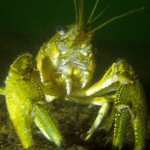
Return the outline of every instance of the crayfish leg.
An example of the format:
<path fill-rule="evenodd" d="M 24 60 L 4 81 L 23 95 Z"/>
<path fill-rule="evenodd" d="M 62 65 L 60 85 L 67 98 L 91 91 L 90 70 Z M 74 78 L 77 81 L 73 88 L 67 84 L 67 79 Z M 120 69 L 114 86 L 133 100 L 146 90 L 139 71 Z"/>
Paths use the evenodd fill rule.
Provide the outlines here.
<path fill-rule="evenodd" d="M 99 110 L 98 115 L 95 120 L 93 124 L 89 130 L 88 129 L 87 136 L 85 138 L 85 140 L 87 140 L 91 137 L 94 132 L 99 126 L 104 118 L 107 114 L 109 109 L 110 103 L 110 102 L 106 100 L 104 103 L 103 101 L 103 103 L 100 109 Z M 100 100 L 104 101 L 104 99 L 103 97 L 99 97 L 100 101 L 102 101 Z"/>

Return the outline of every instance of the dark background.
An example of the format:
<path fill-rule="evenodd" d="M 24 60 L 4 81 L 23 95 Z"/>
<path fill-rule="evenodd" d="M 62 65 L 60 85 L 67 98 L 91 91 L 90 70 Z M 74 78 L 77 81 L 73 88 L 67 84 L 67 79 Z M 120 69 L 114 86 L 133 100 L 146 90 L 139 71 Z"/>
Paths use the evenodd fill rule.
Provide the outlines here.
<path fill-rule="evenodd" d="M 75 23 L 75 16 L 73 0 L 23 0 L 25 1 L 15 0 L 11 1 L 9 0 L 5 0 L 0 2 L 0 84 L 3 85 L 8 72 L 9 67 L 14 59 L 21 54 L 25 52 L 28 52 L 34 55 L 35 57 L 43 43 L 47 41 L 56 33 L 55 28 L 59 25 L 65 27 L 74 23 Z M 96 77 L 101 78 L 107 68 L 118 58 L 123 58 L 127 59 L 130 64 L 134 67 L 139 76 L 144 87 L 148 103 L 150 103 L 150 93 L 149 95 L 150 87 L 150 17 L 149 0 L 106 0 L 102 0 L 99 4 L 95 13 L 95 15 L 102 11 L 105 7 L 109 6 L 109 7 L 102 16 L 95 22 L 91 26 L 93 28 L 112 17 L 129 11 L 140 7 L 145 6 L 146 10 L 132 14 L 116 21 L 108 25 L 97 32 L 94 38 L 96 50 L 96 54 L 97 58 L 96 60 L 97 66 L 96 73 Z M 92 9 L 94 4 L 94 0 L 85 0 L 84 10 L 86 11 L 84 13 L 85 23 L 88 18 Z"/>
<path fill-rule="evenodd" d="M 0 82 L 3 82 L 7 74 L 7 70 L 12 62 L 16 57 L 24 52 L 28 52 L 36 56 L 37 53 L 41 45 L 48 40 L 55 34 L 55 30 L 56 26 L 60 25 L 64 27 L 75 23 L 75 16 L 73 0 L 57 0 L 53 1 L 47 0 L 42 1 L 38 0 L 27 0 L 21 1 L 17 0 L 9 1 L 11 0 L 1 1 L 0 8 Z M 118 58 L 124 58 L 128 60 L 135 68 L 139 75 L 147 91 L 150 83 L 150 78 L 149 74 L 150 70 L 150 58 L 149 60 L 150 52 L 150 13 L 148 4 L 148 0 L 121 0 L 123 1 L 115 0 L 109 0 L 105 1 L 101 1 L 98 6 L 95 15 L 102 11 L 105 7 L 109 6 L 109 7 L 102 16 L 102 17 L 92 24 L 93 28 L 112 17 L 131 10 L 144 6 L 147 8 L 144 11 L 138 12 L 118 20 L 108 25 L 97 32 L 94 38 L 96 47 L 97 47 L 96 54 L 98 56 L 97 63 L 99 67 L 98 70 L 97 75 L 101 74 L 102 75 L 107 68 Z M 85 9 L 84 16 L 85 20 L 87 20 L 94 4 L 94 1 L 89 0 L 85 0 L 84 11 Z"/>
<path fill-rule="evenodd" d="M 40 47 L 45 42 L 51 38 L 55 34 L 55 30 L 56 26 L 60 25 L 64 27 L 75 23 L 75 16 L 73 0 L 57 0 L 53 1 L 47 0 L 42 1 L 38 0 L 27 0 L 21 1 L 17 0 L 9 1 L 11 0 L 1 1 L 0 8 L 0 70 L 1 82 L 3 82 L 10 64 L 16 57 L 26 51 L 32 54 L 36 55 Z M 144 85 L 148 86 L 150 83 L 150 79 L 149 75 L 150 65 L 149 53 L 150 49 L 150 13 L 148 4 L 148 0 L 132 0 L 132 2 L 129 0 L 121 0 L 123 1 L 115 0 L 109 0 L 100 2 L 97 8 L 95 15 L 102 11 L 105 7 L 109 6 L 109 7 L 102 16 L 102 17 L 92 24 L 93 28 L 112 17 L 120 14 L 140 7 L 145 6 L 146 10 L 132 14 L 116 21 L 108 25 L 97 32 L 94 38 L 97 49 L 95 54 L 99 57 L 97 60 L 98 66 L 100 67 L 97 74 L 101 74 L 118 58 L 124 58 L 128 60 L 135 68 L 139 75 Z M 85 0 L 85 8 L 84 17 L 86 22 L 94 4 L 94 1 L 89 0 Z"/>

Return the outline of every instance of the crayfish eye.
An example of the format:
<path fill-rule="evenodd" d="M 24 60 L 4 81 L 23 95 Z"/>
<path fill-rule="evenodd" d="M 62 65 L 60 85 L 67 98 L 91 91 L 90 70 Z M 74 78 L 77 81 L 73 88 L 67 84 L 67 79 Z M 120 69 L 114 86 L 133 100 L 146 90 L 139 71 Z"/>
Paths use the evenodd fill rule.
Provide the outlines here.
<path fill-rule="evenodd" d="M 56 32 L 60 34 L 61 35 L 65 34 L 64 33 L 63 27 L 61 26 L 57 26 L 56 28 Z"/>

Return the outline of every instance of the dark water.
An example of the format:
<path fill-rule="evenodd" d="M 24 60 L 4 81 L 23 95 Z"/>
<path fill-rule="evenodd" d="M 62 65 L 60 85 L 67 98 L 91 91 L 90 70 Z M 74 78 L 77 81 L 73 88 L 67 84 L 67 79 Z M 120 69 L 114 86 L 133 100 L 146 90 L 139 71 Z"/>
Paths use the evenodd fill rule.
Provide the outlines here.
<path fill-rule="evenodd" d="M 43 1 L 35 0 L 30 1 L 28 0 L 24 1 L 14 0 L 13 1 L 5 0 L 0 3 L 0 83 L 4 84 L 5 77 L 7 76 L 8 69 L 11 63 L 16 57 L 24 52 L 28 52 L 32 54 L 36 57 L 36 55 L 41 45 L 54 35 L 56 26 L 60 25 L 64 27 L 70 25 L 75 22 L 75 16 L 74 9 L 73 0 L 64 0 L 66 1 L 58 0 L 53 1 L 47 0 Z M 147 8 L 144 11 L 133 14 L 116 21 L 108 25 L 96 33 L 95 37 L 96 53 L 97 58 L 96 62 L 98 66 L 96 74 L 96 77 L 101 77 L 104 73 L 107 68 L 118 58 L 124 58 L 128 60 L 130 64 L 134 67 L 140 78 L 146 93 L 147 101 L 150 108 L 150 93 L 149 95 L 150 87 L 150 20 L 150 8 L 147 0 L 131 0 L 121 0 L 123 1 L 116 0 L 112 1 L 112 0 L 105 1 L 103 0 L 96 10 L 97 15 L 101 11 L 107 6 L 109 7 L 102 17 L 97 20 L 92 26 L 93 28 L 109 18 L 134 9 L 144 6 Z M 85 0 L 85 11 L 84 15 L 86 20 L 90 14 L 92 7 L 94 3 L 89 0 Z M 2 106 L 2 110 L 5 110 L 5 106 Z"/>

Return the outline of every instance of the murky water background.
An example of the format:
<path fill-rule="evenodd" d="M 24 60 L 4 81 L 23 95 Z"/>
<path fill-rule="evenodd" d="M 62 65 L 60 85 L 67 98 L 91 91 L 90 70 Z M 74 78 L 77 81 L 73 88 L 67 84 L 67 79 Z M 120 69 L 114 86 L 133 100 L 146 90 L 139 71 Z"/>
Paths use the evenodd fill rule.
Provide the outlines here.
<path fill-rule="evenodd" d="M 30 0 L 23 1 L 15 0 L 11 1 L 7 0 L 0 3 L 0 84 L 3 85 L 10 65 L 17 56 L 25 52 L 28 52 L 34 55 L 35 57 L 41 45 L 52 37 L 55 33 L 56 26 L 60 25 L 65 27 L 75 22 L 75 17 L 73 0 L 67 0 L 63 1 L 59 0 L 52 1 L 48 0 L 42 1 Z M 130 64 L 134 67 L 139 76 L 144 87 L 148 103 L 150 107 L 150 65 L 150 15 L 149 17 L 150 11 L 148 1 L 144 0 L 122 0 L 123 1 L 115 0 L 108 0 L 99 4 L 96 13 L 98 13 L 103 10 L 106 6 L 110 6 L 100 19 L 98 19 L 91 27 L 95 27 L 104 21 L 114 16 L 130 10 L 144 6 L 146 7 L 145 11 L 136 13 L 116 21 L 108 25 L 96 33 L 95 37 L 95 42 L 96 48 L 95 52 L 97 57 L 96 62 L 98 67 L 97 68 L 95 76 L 95 81 L 102 77 L 106 69 L 118 58 L 124 58 L 128 60 Z M 97 147 L 101 147 L 100 141 L 97 137 L 88 143 L 84 143 L 81 139 L 82 134 L 87 131 L 87 127 L 83 127 L 89 122 L 87 126 L 89 126 L 94 118 L 88 116 L 96 115 L 97 109 L 96 107 L 89 111 L 86 106 L 82 106 L 69 104 L 59 103 L 57 102 L 49 106 L 58 108 L 59 105 L 60 110 L 56 110 L 56 115 L 55 119 L 59 121 L 62 125 L 62 129 L 66 138 L 66 142 L 73 150 L 73 143 L 74 145 L 74 149 L 93 149 Z M 0 124 L 1 131 L 0 142 L 0 147 L 3 149 L 21 149 L 20 144 L 10 124 L 9 118 L 6 109 L 4 98 L 1 96 L 2 101 L 0 101 L 0 117 L 1 115 Z M 94 4 L 92 0 L 85 0 L 85 17 L 87 20 Z M 61 113 L 65 114 L 65 111 L 67 114 L 62 122 L 57 113 Z M 70 130 L 71 120 L 73 130 L 71 133 Z M 55 148 L 50 146 L 46 147 L 44 149 Z M 41 141 L 41 137 L 37 137 L 37 141 Z M 69 140 L 69 136 L 75 137 L 71 140 Z M 72 112 L 67 108 L 71 108 L 75 112 Z M 48 144 L 43 138 L 42 141 Z M 34 136 L 39 136 L 37 132 Z M 70 114 L 68 117 L 68 110 Z M 65 119 L 66 121 L 66 127 L 65 124 Z M 93 145 L 93 147 L 88 145 Z M 42 147 L 38 149 L 42 149 Z"/>

